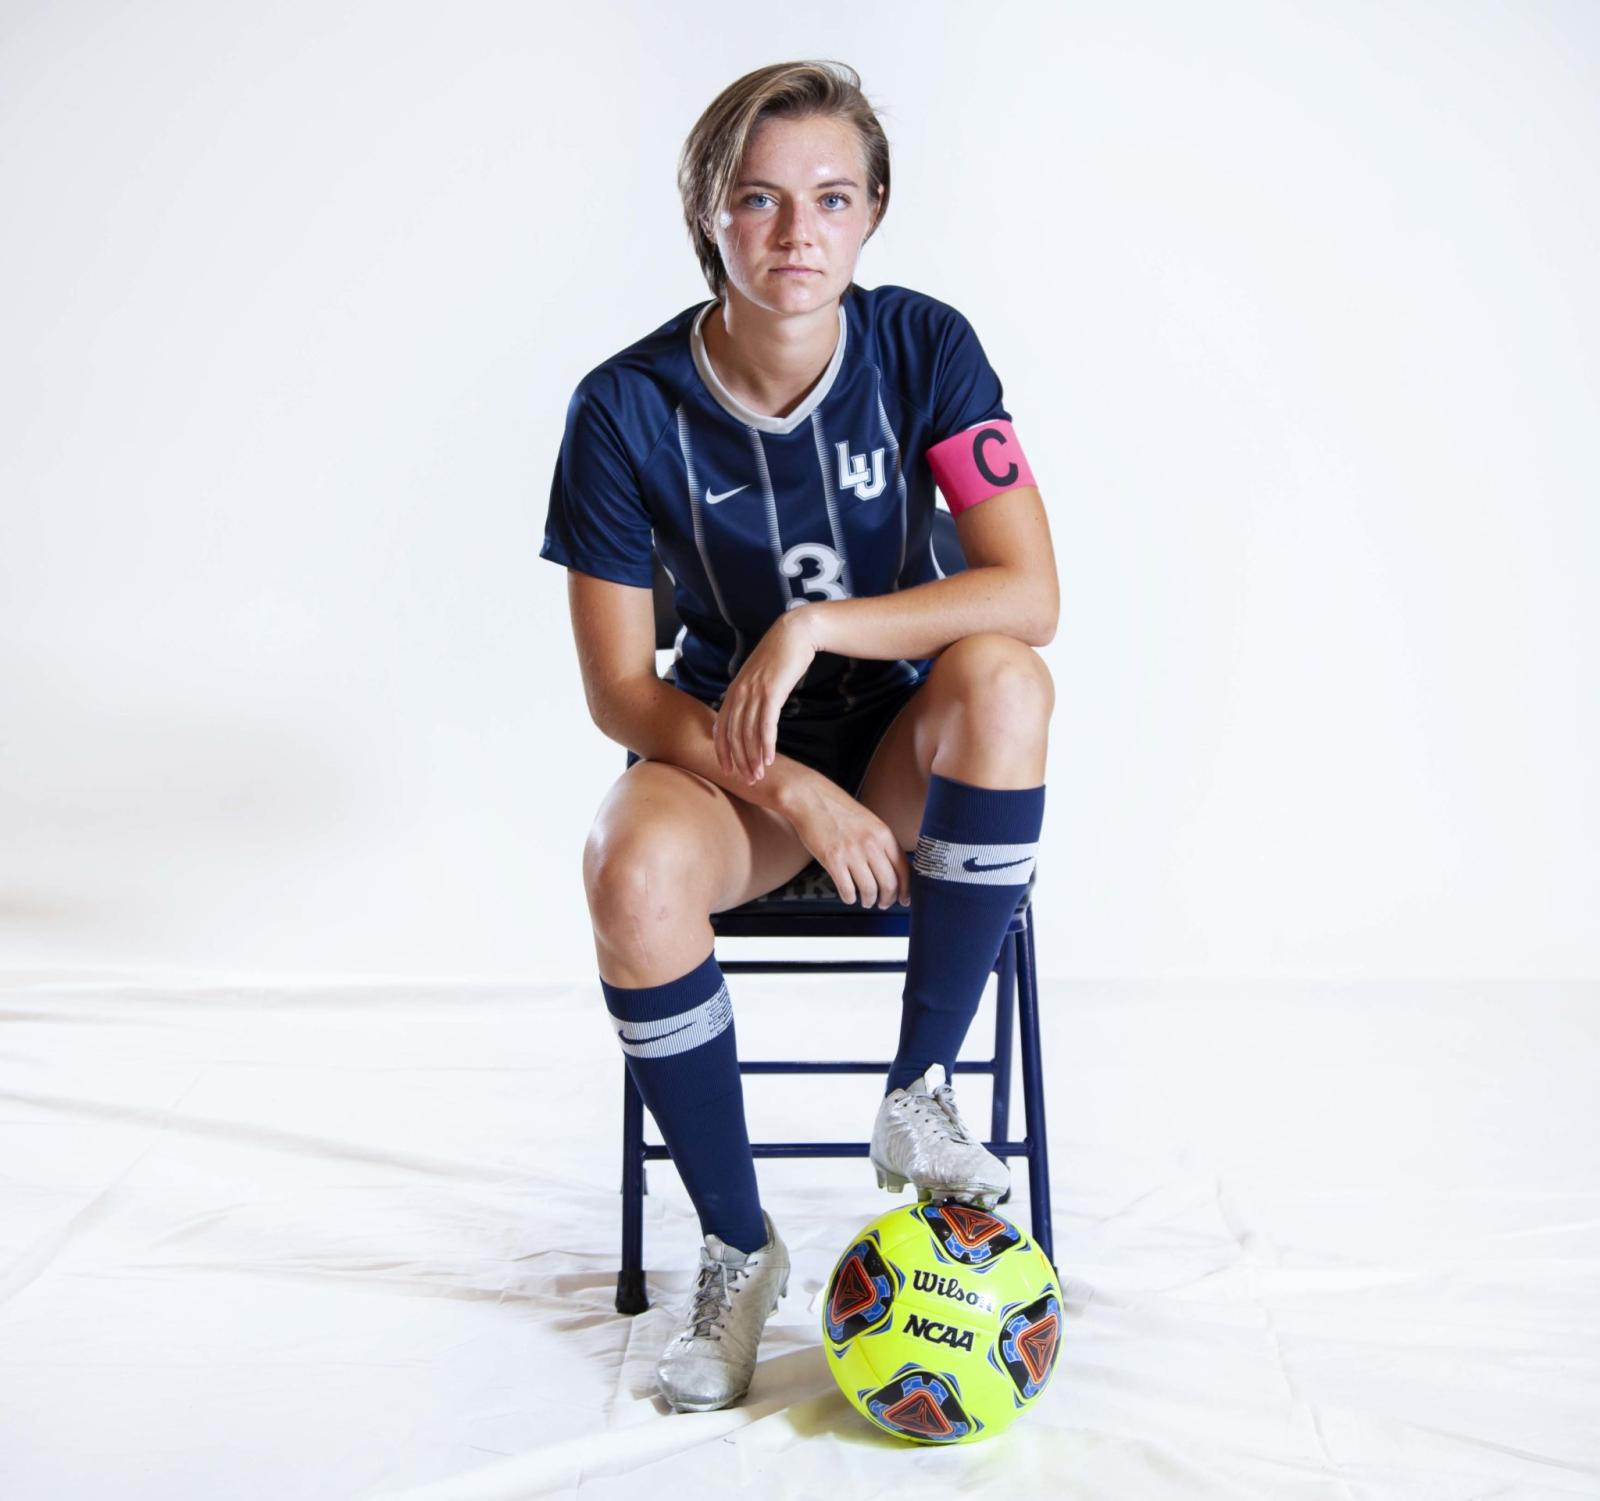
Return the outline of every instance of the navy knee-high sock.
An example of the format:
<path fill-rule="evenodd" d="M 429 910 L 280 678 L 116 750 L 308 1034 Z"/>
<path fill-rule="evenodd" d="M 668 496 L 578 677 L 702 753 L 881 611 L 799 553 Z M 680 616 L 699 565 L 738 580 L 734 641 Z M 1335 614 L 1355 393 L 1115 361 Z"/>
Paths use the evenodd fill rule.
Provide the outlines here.
<path fill-rule="evenodd" d="M 699 1217 L 702 1235 L 714 1233 L 734 1248 L 747 1252 L 759 1249 L 767 1240 L 745 1119 L 731 999 L 714 953 L 681 978 L 651 987 L 623 988 L 601 981 L 607 1008 L 623 1049 L 629 1073 L 657 1125 Z"/>
<path fill-rule="evenodd" d="M 976 786 L 933 773 L 912 868 L 908 954 L 899 1045 L 884 1091 L 905 1087 L 935 1062 L 942 1063 L 948 1076 L 981 997 L 1010 920 L 1033 869 L 1042 822 L 1045 788 L 995 789 Z"/>

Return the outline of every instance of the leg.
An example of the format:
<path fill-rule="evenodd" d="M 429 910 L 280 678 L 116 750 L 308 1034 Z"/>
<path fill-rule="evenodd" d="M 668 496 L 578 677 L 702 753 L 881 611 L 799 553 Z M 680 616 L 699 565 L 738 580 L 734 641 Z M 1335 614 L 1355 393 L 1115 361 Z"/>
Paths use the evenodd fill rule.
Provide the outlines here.
<path fill-rule="evenodd" d="M 1049 722 L 1054 705 L 1054 684 L 1047 666 L 1034 649 L 1010 636 L 984 633 L 955 641 L 936 658 L 924 685 L 912 696 L 881 739 L 861 785 L 858 801 L 888 822 L 905 850 L 916 847 L 932 773 L 975 785 L 996 788 L 1029 788 L 1042 784 L 1045 772 Z"/>
<path fill-rule="evenodd" d="M 605 1000 L 634 1086 L 655 1119 L 701 1221 L 702 1233 L 752 1251 L 767 1241 L 745 1123 L 730 997 L 715 959 L 709 914 L 778 886 L 811 858 L 786 822 L 673 765 L 645 761 L 624 772 L 602 806 L 584 853 L 584 873 Z M 624 1271 L 637 1248 L 637 1230 L 625 1207 Z"/>
<path fill-rule="evenodd" d="M 699 775 L 667 762 L 639 761 L 619 777 L 599 809 L 584 851 L 583 870 L 601 978 L 617 986 L 638 987 L 663 983 L 698 963 L 714 945 L 709 914 L 738 906 L 781 885 L 811 862 L 811 855 L 782 816 L 734 796 Z"/>
<path fill-rule="evenodd" d="M 887 1090 L 906 1086 L 935 1061 L 949 1069 L 979 1001 L 1016 905 L 1031 873 L 1042 816 L 1048 724 L 1055 696 L 1049 671 L 1034 649 L 1006 635 L 985 632 L 953 642 L 936 660 L 925 685 L 913 696 L 882 738 L 862 784 L 859 800 L 890 824 L 905 848 L 917 847 L 912 879 L 911 929 L 901 1041 Z"/>

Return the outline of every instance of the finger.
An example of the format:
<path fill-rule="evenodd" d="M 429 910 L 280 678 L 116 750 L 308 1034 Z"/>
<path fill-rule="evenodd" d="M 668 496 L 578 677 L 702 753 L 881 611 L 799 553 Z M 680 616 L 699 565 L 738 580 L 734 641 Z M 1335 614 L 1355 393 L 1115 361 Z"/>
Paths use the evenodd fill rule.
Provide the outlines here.
<path fill-rule="evenodd" d="M 853 904 L 856 899 L 856 891 L 847 866 L 841 863 L 838 867 L 827 865 L 828 872 L 833 881 L 841 901 L 847 904 Z"/>
<path fill-rule="evenodd" d="M 898 885 L 899 901 L 901 905 L 909 906 L 911 897 L 912 881 L 911 865 L 903 851 L 899 849 L 897 844 L 894 854 L 894 862 Z"/>
<path fill-rule="evenodd" d="M 766 776 L 766 770 L 773 762 L 769 748 L 778 733 L 778 708 L 769 700 L 762 705 L 762 711 L 755 721 L 755 776 Z"/>
<path fill-rule="evenodd" d="M 759 780 L 753 746 L 759 723 L 760 705 L 756 693 L 746 694 L 746 701 L 742 709 L 739 726 L 739 746 L 742 763 L 747 781 L 753 782 Z"/>
<path fill-rule="evenodd" d="M 726 723 L 724 714 L 720 711 L 714 719 L 712 729 L 714 751 L 720 768 L 726 774 L 731 771 L 731 765 L 726 746 Z"/>
<path fill-rule="evenodd" d="M 753 706 L 746 720 L 746 735 L 745 748 L 747 761 L 752 770 L 752 778 L 757 781 L 763 780 L 765 770 L 764 739 L 767 714 L 765 695 Z"/>
<path fill-rule="evenodd" d="M 862 857 L 852 871 L 857 883 L 860 895 L 860 905 L 864 908 L 875 906 L 877 902 L 878 888 L 877 881 L 867 860 Z"/>
<path fill-rule="evenodd" d="M 740 776 L 747 782 L 753 781 L 753 770 L 750 765 L 746 751 L 748 707 L 745 695 L 741 695 L 741 700 L 730 726 L 729 738 L 731 751 Z"/>
<path fill-rule="evenodd" d="M 737 724 L 738 702 L 735 697 L 724 700 L 719 722 L 721 734 L 721 761 L 724 771 L 732 775 L 739 774 L 737 755 Z"/>
<path fill-rule="evenodd" d="M 775 702 L 768 709 L 763 725 L 762 764 L 768 767 L 774 763 L 776 753 L 777 731 L 782 706 Z"/>
<path fill-rule="evenodd" d="M 880 910 L 884 910 L 893 904 L 897 893 L 897 885 L 892 861 L 884 851 L 875 851 L 869 856 L 877 882 L 878 900 L 873 904 Z"/>

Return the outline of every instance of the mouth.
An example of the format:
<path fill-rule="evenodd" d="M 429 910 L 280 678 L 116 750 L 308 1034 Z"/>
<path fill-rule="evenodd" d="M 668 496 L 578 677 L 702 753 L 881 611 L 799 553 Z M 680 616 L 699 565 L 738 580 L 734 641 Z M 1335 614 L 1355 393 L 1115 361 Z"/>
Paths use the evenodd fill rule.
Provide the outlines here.
<path fill-rule="evenodd" d="M 820 274 L 815 268 L 796 266 L 781 266 L 773 269 L 775 273 L 797 275 L 803 276 L 807 275 Z"/>

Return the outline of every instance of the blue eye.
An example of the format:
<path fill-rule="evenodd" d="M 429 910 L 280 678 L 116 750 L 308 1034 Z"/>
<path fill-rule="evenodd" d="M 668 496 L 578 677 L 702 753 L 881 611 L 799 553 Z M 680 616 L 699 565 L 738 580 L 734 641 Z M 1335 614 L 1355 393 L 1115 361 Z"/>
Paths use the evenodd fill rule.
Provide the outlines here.
<path fill-rule="evenodd" d="M 830 192 L 824 197 L 840 200 L 841 204 L 847 207 L 851 201 L 846 194 L 835 192 Z M 763 192 L 754 192 L 745 196 L 742 202 L 747 205 L 757 198 L 765 199 L 771 196 Z"/>

